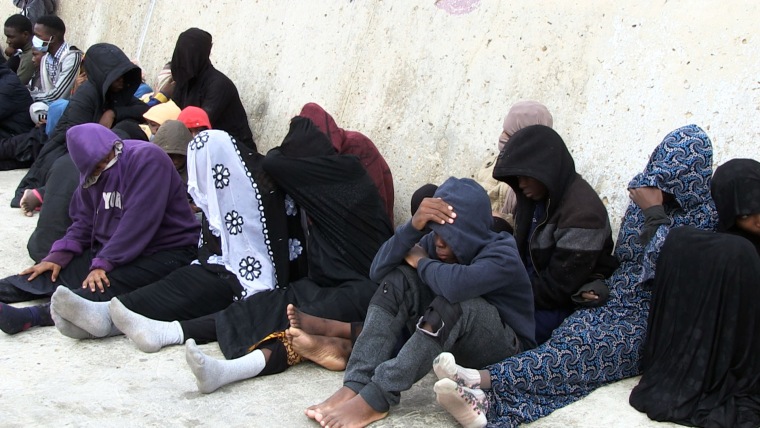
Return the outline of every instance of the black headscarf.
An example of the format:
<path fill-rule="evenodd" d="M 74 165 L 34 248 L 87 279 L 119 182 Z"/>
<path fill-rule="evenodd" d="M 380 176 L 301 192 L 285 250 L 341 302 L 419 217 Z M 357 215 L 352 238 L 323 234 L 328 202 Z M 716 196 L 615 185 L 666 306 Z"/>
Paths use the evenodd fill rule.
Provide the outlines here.
<path fill-rule="evenodd" d="M 711 185 L 711 193 L 716 205 L 719 218 L 718 230 L 742 236 L 751 241 L 760 250 L 760 237 L 740 229 L 736 224 L 736 218 L 740 216 L 760 213 L 760 163 L 752 159 L 733 159 L 720 166 L 715 170 Z"/>
<path fill-rule="evenodd" d="M 281 152 L 286 156 L 295 158 L 302 157 L 327 156 L 337 154 L 329 138 L 317 128 L 317 127 L 310 119 L 297 116 L 290 121 L 290 128 L 280 147 Z"/>
<path fill-rule="evenodd" d="M 171 69 L 172 77 L 177 84 L 175 89 L 175 93 L 182 93 L 190 81 L 202 73 L 206 68 L 210 66 L 210 56 L 212 44 L 212 38 L 211 34 L 203 30 L 196 28 L 190 28 L 179 35 L 176 43 L 171 62 Z"/>

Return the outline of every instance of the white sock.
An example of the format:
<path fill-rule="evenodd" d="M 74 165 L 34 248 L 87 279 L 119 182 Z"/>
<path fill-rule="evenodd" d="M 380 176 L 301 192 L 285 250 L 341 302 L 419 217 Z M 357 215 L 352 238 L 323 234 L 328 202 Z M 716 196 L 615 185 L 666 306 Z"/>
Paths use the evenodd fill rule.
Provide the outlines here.
<path fill-rule="evenodd" d="M 156 352 L 166 346 L 173 345 L 178 345 L 183 343 L 184 335 L 180 324 L 176 321 L 168 322 L 153 320 L 131 311 L 123 305 L 118 298 L 113 298 L 110 303 L 110 316 L 115 326 L 137 345 L 136 346 L 142 351 L 148 353 Z"/>
<path fill-rule="evenodd" d="M 51 298 L 51 311 L 55 311 L 59 316 L 96 337 L 107 337 L 112 330 L 112 324 L 107 302 L 98 302 L 90 301 L 76 294 L 64 286 L 58 286 Z"/>
<path fill-rule="evenodd" d="M 487 400 L 483 391 L 479 389 L 473 389 L 462 386 L 451 379 L 445 378 L 438 381 L 434 386 L 437 401 L 445 409 L 465 428 L 476 428 L 485 427 L 487 424 L 486 411 L 487 413 Z"/>
<path fill-rule="evenodd" d="M 56 329 L 62 334 L 68 337 L 79 340 L 84 339 L 91 339 L 95 338 L 95 337 L 83 329 L 66 320 L 62 317 L 54 310 L 51 305 L 50 313 L 55 325 Z"/>
<path fill-rule="evenodd" d="M 464 368 L 456 364 L 455 358 L 451 353 L 445 352 L 439 355 L 433 362 L 433 369 L 439 379 L 450 379 L 454 381 L 458 384 L 470 388 L 480 388 L 481 378 L 479 371 L 475 369 Z"/>
<path fill-rule="evenodd" d="M 221 387 L 230 383 L 255 377 L 263 370 L 266 364 L 265 356 L 261 350 L 256 350 L 246 355 L 233 360 L 219 360 L 209 357 L 200 350 L 193 339 L 189 339 L 186 343 L 186 360 L 195 376 L 199 391 L 203 393 L 210 393 Z"/>

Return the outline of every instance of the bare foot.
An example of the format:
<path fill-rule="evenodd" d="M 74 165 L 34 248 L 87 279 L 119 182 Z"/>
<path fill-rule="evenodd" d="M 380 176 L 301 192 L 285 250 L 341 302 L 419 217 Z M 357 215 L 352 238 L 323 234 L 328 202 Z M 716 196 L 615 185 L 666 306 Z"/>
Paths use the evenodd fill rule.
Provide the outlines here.
<path fill-rule="evenodd" d="M 350 355 L 352 348 L 350 340 L 339 338 L 314 335 L 310 335 L 295 327 L 292 327 L 285 331 L 287 336 L 291 342 L 295 351 L 303 357 L 330 370 L 337 371 L 341 371 L 345 370 L 348 358 Z"/>
<path fill-rule="evenodd" d="M 299 329 L 308 334 L 315 335 L 347 339 L 351 339 L 351 324 L 349 323 L 318 317 L 304 313 L 299 310 L 293 305 L 288 304 L 286 311 L 290 326 Z"/>
<path fill-rule="evenodd" d="M 314 419 L 319 423 L 322 419 L 322 415 L 330 411 L 335 407 L 351 399 L 357 395 L 354 391 L 344 386 L 342 387 L 326 400 L 321 403 L 308 407 L 305 412 L 309 418 Z"/>
<path fill-rule="evenodd" d="M 25 189 L 21 199 L 20 200 L 20 205 L 22 209 L 24 214 L 29 217 L 33 216 L 35 210 L 43 204 L 38 197 L 32 189 Z"/>
<path fill-rule="evenodd" d="M 371 407 L 360 395 L 356 395 L 355 397 L 322 414 L 322 419 L 320 423 L 323 427 L 338 428 L 343 428 L 364 427 L 387 416 L 388 412 L 378 412 Z"/>

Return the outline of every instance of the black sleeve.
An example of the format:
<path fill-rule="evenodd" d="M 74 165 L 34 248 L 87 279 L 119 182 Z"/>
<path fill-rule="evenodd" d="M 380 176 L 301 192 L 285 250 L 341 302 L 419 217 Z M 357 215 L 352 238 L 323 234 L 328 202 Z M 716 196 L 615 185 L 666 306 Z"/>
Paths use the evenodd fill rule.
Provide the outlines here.
<path fill-rule="evenodd" d="M 141 123 L 144 122 L 143 115 L 151 107 L 134 97 L 133 96 L 127 105 L 115 107 L 113 109 L 116 117 L 114 122 L 118 122 L 127 119 L 131 119 Z"/>
<path fill-rule="evenodd" d="M 651 240 L 660 225 L 665 225 L 670 224 L 670 219 L 665 212 L 663 205 L 657 205 L 648 208 L 642 211 L 645 217 L 645 221 L 639 236 L 642 246 L 647 246 Z"/>

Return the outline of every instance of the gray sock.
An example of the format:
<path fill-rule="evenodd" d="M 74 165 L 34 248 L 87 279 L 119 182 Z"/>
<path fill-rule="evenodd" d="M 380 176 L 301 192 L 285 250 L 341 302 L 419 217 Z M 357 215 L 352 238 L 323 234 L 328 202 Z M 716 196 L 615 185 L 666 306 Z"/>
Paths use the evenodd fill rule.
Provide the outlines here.
<path fill-rule="evenodd" d="M 219 360 L 209 357 L 200 350 L 193 339 L 189 339 L 186 343 L 186 360 L 196 378 L 196 381 L 199 391 L 206 394 L 210 393 L 223 386 L 236 381 L 252 378 L 258 375 L 264 368 L 267 363 L 262 350 L 256 350 L 242 357 L 232 360 Z"/>
<path fill-rule="evenodd" d="M 153 320 L 131 311 L 123 305 L 118 298 L 113 298 L 110 303 L 110 316 L 115 326 L 137 345 L 136 346 L 142 351 L 148 353 L 156 352 L 165 346 L 172 345 L 178 345 L 183 343 L 184 334 L 180 325 L 177 321 L 168 322 Z"/>
<path fill-rule="evenodd" d="M 108 308 L 108 302 L 95 302 L 85 299 L 74 293 L 65 286 L 59 286 L 51 297 L 51 307 L 59 316 L 96 337 L 107 337 L 112 331 L 112 324 Z"/>
<path fill-rule="evenodd" d="M 68 337 L 79 340 L 84 339 L 91 339 L 96 338 L 86 331 L 66 320 L 62 317 L 51 307 L 50 313 L 53 320 L 55 324 L 56 329 L 62 334 Z"/>

